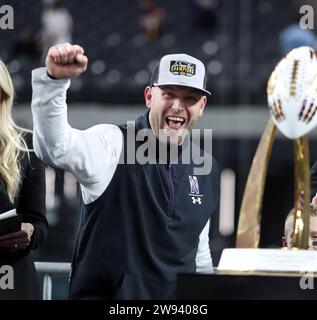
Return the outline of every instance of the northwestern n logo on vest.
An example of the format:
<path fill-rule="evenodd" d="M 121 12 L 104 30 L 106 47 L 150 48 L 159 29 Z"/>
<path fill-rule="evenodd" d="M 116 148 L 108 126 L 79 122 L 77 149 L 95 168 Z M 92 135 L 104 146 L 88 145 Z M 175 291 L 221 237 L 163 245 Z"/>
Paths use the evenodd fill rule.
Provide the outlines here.
<path fill-rule="evenodd" d="M 200 195 L 199 186 L 198 180 L 196 176 L 191 176 L 189 175 L 190 193 L 188 194 L 191 198 L 194 205 L 199 205 L 202 203 L 202 199 L 203 195 L 201 193 Z"/>

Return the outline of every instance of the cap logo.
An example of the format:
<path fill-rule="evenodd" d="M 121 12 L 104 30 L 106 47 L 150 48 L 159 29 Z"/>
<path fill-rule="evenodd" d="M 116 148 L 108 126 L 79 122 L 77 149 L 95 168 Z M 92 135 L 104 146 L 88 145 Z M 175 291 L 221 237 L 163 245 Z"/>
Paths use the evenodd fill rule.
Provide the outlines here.
<path fill-rule="evenodd" d="M 171 61 L 170 64 L 170 72 L 174 74 L 175 75 L 183 75 L 191 77 L 192 76 L 196 74 L 196 65 L 192 63 L 190 63 L 183 61 Z"/>

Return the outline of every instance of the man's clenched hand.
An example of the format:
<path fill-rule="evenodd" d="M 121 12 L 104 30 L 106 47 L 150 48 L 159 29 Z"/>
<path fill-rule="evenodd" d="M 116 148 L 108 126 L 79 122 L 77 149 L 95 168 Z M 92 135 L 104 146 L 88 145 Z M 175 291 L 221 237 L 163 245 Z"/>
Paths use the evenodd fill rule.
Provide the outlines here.
<path fill-rule="evenodd" d="M 82 73 L 86 71 L 88 62 L 87 58 L 84 54 L 84 49 L 78 45 L 72 45 L 68 43 L 62 43 L 54 46 L 49 49 L 45 62 L 49 75 L 57 79 L 69 79 L 78 76 Z"/>

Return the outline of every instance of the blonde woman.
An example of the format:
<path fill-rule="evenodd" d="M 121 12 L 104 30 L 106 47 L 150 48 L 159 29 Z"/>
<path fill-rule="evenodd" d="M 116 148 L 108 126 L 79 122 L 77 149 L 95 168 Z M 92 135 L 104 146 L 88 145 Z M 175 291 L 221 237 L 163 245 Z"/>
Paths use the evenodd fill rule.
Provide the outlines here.
<path fill-rule="evenodd" d="M 16 209 L 17 213 L 22 215 L 22 221 L 21 230 L 0 236 L 0 267 L 4 265 L 13 267 L 14 283 L 14 289 L 4 289 L 0 288 L 0 299 L 33 299 L 38 297 L 36 273 L 31 255 L 31 250 L 37 248 L 45 238 L 48 228 L 48 224 L 45 215 L 45 177 L 44 166 L 36 157 L 32 149 L 32 134 L 28 130 L 18 127 L 14 122 L 12 118 L 11 113 L 14 95 L 14 90 L 11 78 L 4 63 L 0 60 L 0 214 L 12 209 Z"/>

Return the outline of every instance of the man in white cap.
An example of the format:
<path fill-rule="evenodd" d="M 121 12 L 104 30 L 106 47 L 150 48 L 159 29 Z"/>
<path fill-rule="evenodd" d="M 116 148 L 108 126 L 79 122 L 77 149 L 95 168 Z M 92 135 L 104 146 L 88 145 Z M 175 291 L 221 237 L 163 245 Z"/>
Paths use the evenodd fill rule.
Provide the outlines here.
<path fill-rule="evenodd" d="M 209 246 L 209 219 L 219 202 L 219 171 L 216 161 L 192 143 L 186 144 L 191 136 L 188 130 L 194 127 L 198 119 L 203 113 L 209 93 L 206 89 L 205 68 L 202 62 L 195 58 L 184 54 L 167 55 L 162 58 L 153 73 L 150 85 L 145 88 L 144 95 L 148 111 L 137 119 L 133 128 L 137 136 L 142 134 L 148 137 L 150 144 L 146 156 L 147 161 L 140 160 L 138 156 L 144 145 L 138 138 L 131 140 L 129 125 L 100 124 L 83 131 L 72 128 L 67 121 L 66 92 L 70 84 L 70 78 L 78 76 L 86 70 L 88 61 L 81 46 L 66 44 L 51 46 L 46 59 L 46 67 L 34 70 L 32 76 L 33 95 L 32 104 L 34 127 L 34 148 L 38 157 L 50 164 L 70 171 L 80 183 L 82 196 L 81 219 L 73 257 L 69 296 L 74 299 L 172 299 L 176 297 L 176 282 L 178 273 L 202 272 L 212 272 L 212 263 Z M 194 159 L 197 154 L 203 153 L 210 170 L 198 174 Z M 181 161 L 185 149 L 190 147 L 191 155 L 186 163 Z M 161 146 L 166 146 L 167 153 L 162 157 Z M 131 153 L 138 158 L 135 162 L 131 161 Z"/>

